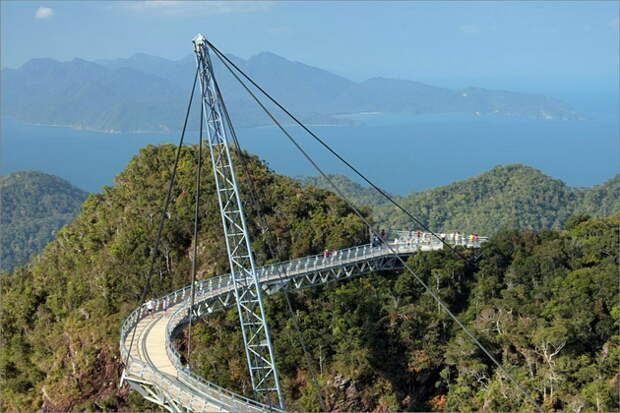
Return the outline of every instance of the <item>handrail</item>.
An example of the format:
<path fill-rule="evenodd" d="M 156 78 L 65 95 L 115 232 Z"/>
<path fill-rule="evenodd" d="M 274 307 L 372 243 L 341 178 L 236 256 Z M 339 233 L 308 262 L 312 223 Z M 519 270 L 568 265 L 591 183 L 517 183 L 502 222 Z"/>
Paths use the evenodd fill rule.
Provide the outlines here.
<path fill-rule="evenodd" d="M 185 380 L 193 383 L 195 388 L 200 388 L 206 396 L 208 392 L 217 393 L 219 399 L 213 396 L 208 398 L 216 404 L 227 405 L 219 400 L 223 397 L 236 406 L 238 410 L 281 411 L 278 409 L 264 404 L 231 391 L 208 381 L 192 372 L 189 368 L 183 365 L 180 360 L 180 356 L 171 341 L 172 333 L 177 324 L 170 322 L 178 317 L 182 311 L 187 311 L 187 304 L 175 311 L 166 328 L 166 350 L 175 367 Z M 145 317 L 152 314 L 148 312 L 146 302 L 133 311 L 125 320 L 121 328 L 121 337 L 120 341 L 121 357 L 127 360 L 127 367 L 134 363 L 140 366 L 142 376 L 145 369 L 149 369 L 157 376 L 157 371 L 152 368 L 145 362 L 132 356 L 126 346 L 127 335 Z M 201 293 L 223 289 L 233 289 L 229 274 L 221 275 L 200 282 Z M 157 300 L 153 313 L 163 311 L 162 305 L 167 298 L 170 307 L 182 301 L 187 301 L 191 285 L 174 291 Z M 171 380 L 164 375 L 159 375 L 159 379 L 173 384 Z"/>
<path fill-rule="evenodd" d="M 323 258 L 331 258 L 332 260 L 336 257 L 341 257 L 350 254 L 351 251 L 359 251 L 360 249 L 371 248 L 381 248 L 379 247 L 371 247 L 371 244 L 364 244 L 364 245 L 352 247 L 345 249 L 335 251 L 336 254 L 333 254 L 326 257 L 322 254 L 318 254 L 267 265 L 257 269 L 260 275 L 266 273 L 264 272 L 272 273 L 274 268 L 280 268 L 290 266 L 294 263 L 309 262 L 314 260 L 317 261 Z M 422 237 L 419 238 L 407 239 L 394 244 L 397 245 L 434 245 L 442 243 L 434 237 L 429 241 L 428 241 Z M 486 241 L 487 237 L 480 237 L 476 240 L 472 240 L 462 237 L 458 239 L 451 238 L 447 241 L 449 244 L 467 246 L 479 246 L 480 243 Z M 421 233 L 424 235 L 429 233 Z"/>

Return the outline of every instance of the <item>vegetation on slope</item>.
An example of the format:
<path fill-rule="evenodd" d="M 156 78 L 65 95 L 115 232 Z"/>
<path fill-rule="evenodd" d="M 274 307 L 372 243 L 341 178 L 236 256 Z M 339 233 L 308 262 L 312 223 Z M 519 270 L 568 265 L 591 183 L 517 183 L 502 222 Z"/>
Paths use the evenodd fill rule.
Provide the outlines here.
<path fill-rule="evenodd" d="M 608 216 L 620 213 L 620 174 L 601 185 L 590 188 L 571 188 L 560 180 L 552 178 L 533 168 L 517 164 L 496 167 L 476 177 L 407 196 L 399 199 L 400 204 L 431 229 L 438 231 L 464 231 L 491 235 L 502 229 L 534 230 L 558 228 L 572 215 L 585 214 L 596 217 Z M 390 204 L 377 201 L 371 189 L 355 183 L 343 176 L 338 176 L 336 182 L 346 195 L 361 205 L 373 206 L 375 220 L 390 228 L 405 229 L 416 227 L 409 218 Z M 305 178 L 302 182 L 309 183 L 331 190 L 330 186 L 321 178 Z"/>
<path fill-rule="evenodd" d="M 618 331 L 620 311 L 617 277 L 620 217 L 591 220 L 576 216 L 565 231 L 549 230 L 538 233 L 503 231 L 484 245 L 476 265 L 469 267 L 448 251 L 421 253 L 411 258 L 409 263 L 538 403 L 549 411 L 616 411 L 619 407 L 620 352 Z M 294 294 L 294 305 L 327 409 L 345 411 L 530 411 L 534 409 L 508 379 L 437 305 L 409 272 L 377 274 Z M 209 379 L 248 394 L 251 387 L 245 368 L 241 336 L 235 311 L 207 318 L 192 331 L 193 367 Z M 283 297 L 275 296 L 269 300 L 268 312 L 289 409 L 301 411 L 321 411 L 315 389 Z"/>
<path fill-rule="evenodd" d="M 534 229 L 557 228 L 572 214 L 586 214 L 592 216 L 608 216 L 620 212 L 620 175 L 604 184 L 590 188 L 571 188 L 558 181 L 546 176 L 534 169 L 518 165 L 497 168 L 470 180 L 405 197 L 393 196 L 415 212 L 417 216 L 436 230 L 462 230 L 491 234 L 502 228 Z M 76 216 L 86 194 L 59 178 L 36 172 L 24 172 L 0 178 L 4 207 L 2 213 L 3 233 L 1 270 L 10 271 L 15 264 L 24 264 L 53 239 L 53 233 Z M 412 224 L 387 201 L 373 189 L 355 182 L 342 175 L 329 175 L 345 196 L 359 205 L 374 206 L 376 220 L 387 226 L 395 228 L 410 228 Z M 300 177 L 299 181 L 304 185 L 312 185 L 330 190 L 331 186 L 322 177 Z"/>
<path fill-rule="evenodd" d="M 336 174 L 328 174 L 329 178 L 337 188 L 341 191 L 344 196 L 360 205 L 365 205 L 375 207 L 388 204 L 387 200 L 373 188 L 367 187 L 353 181 L 344 175 Z M 296 178 L 304 185 L 312 185 L 335 192 L 329 181 L 321 176 L 304 176 Z M 401 198 L 397 196 L 395 198 Z"/>
<path fill-rule="evenodd" d="M 146 147 L 102 194 L 89 195 L 80 213 L 30 265 L 2 276 L 0 371 L 0 407 L 6 411 L 157 410 L 133 391 L 117 388 L 121 371 L 117 342 L 122 321 L 138 303 L 144 282 L 162 201 L 174 155 L 174 146 Z M 609 410 L 618 408 L 618 284 L 618 217 L 590 221 L 576 216 L 565 231 L 501 232 L 485 245 L 475 266 L 468 266 L 445 251 L 419 254 L 410 260 L 415 269 L 535 397 L 548 408 L 560 410 Z M 384 273 L 304 291 L 292 296 L 304 336 L 319 375 L 319 384 L 329 410 L 531 410 L 515 390 L 480 351 L 471 344 L 408 273 Z M 262 206 L 247 206 L 258 263 L 291 258 L 367 242 L 367 230 L 339 198 L 328 192 L 272 173 L 256 158 L 244 154 Z M 154 297 L 189 283 L 192 234 L 195 147 L 184 147 L 159 259 L 151 287 Z M 231 310 L 195 324 L 191 360 L 196 370 L 218 383 L 247 394 L 249 387 L 236 312 Z M 282 295 L 266 301 L 288 407 L 301 410 L 319 410 L 317 399 Z M 227 262 L 208 158 L 203 176 L 204 198 L 198 243 L 200 279 L 227 271 Z"/>
<path fill-rule="evenodd" d="M 75 187 L 68 182 L 55 176 L 33 171 L 26 171 L 0 176 L 0 194 L 1 198 L 0 219 L 0 224 L 2 231 L 0 238 L 0 271 L 10 271 L 15 265 L 22 265 L 28 262 L 33 254 L 38 253 L 53 239 L 54 233 L 74 218 L 79 212 L 81 203 L 86 199 L 87 193 Z"/>
<path fill-rule="evenodd" d="M 118 339 L 122 320 L 136 307 L 143 288 L 163 197 L 175 153 L 173 145 L 145 148 L 116 179 L 116 186 L 104 188 L 104 193 L 90 195 L 83 205 L 81 214 L 70 224 L 57 233 L 57 238 L 28 266 L 2 276 L 0 368 L 2 372 L 0 403 L 3 411 L 145 410 L 154 408 L 128 389 L 117 389 L 121 371 L 118 349 Z M 248 212 L 250 223 L 257 223 L 256 214 L 261 214 L 271 229 L 268 233 L 260 231 L 254 224 L 251 228 L 257 257 L 262 261 L 270 259 L 281 260 L 320 252 L 325 247 L 333 249 L 364 242 L 367 233 L 359 221 L 337 197 L 326 191 L 314 188 L 303 189 L 293 179 L 272 174 L 257 158 L 247 156 L 248 168 L 263 202 L 261 211 L 251 207 Z M 152 282 L 152 295 L 159 295 L 189 283 L 189 253 L 192 242 L 193 195 L 196 147 L 184 147 L 176 187 L 161 246 L 162 256 Z M 205 191 L 199 240 L 200 279 L 227 271 L 227 261 L 209 159 L 206 159 L 203 180 Z M 272 257 L 264 245 L 267 241 L 278 246 Z"/>

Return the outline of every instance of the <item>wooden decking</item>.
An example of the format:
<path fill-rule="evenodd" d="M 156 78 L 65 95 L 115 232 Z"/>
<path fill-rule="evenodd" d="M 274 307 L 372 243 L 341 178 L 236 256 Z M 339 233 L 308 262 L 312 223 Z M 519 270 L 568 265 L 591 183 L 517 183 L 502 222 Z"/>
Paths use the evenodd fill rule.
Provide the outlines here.
<path fill-rule="evenodd" d="M 176 310 L 184 304 L 180 303 L 171 307 L 165 312 L 159 312 L 146 316 L 137 324 L 134 342 L 131 348 L 131 356 L 145 363 L 156 371 L 159 376 L 157 381 L 161 381 L 162 375 L 167 377 L 170 387 L 178 387 L 184 391 L 175 392 L 174 397 L 181 404 L 187 406 L 195 406 L 193 411 L 216 412 L 227 412 L 221 406 L 210 403 L 178 379 L 178 372 L 168 355 L 166 349 L 166 330 L 169 319 Z M 127 348 L 129 348 L 132 334 L 128 334 L 126 341 Z M 146 380 L 150 374 L 140 374 Z M 159 384 L 154 382 L 152 384 L 157 386 Z"/>

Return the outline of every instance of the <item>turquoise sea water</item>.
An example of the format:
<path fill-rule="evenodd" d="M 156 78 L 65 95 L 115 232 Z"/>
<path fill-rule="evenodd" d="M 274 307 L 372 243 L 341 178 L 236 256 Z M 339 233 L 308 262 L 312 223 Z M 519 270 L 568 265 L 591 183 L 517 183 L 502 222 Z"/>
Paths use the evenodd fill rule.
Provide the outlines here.
<path fill-rule="evenodd" d="M 346 116 L 364 123 L 360 126 L 312 126 L 312 130 L 324 138 L 337 151 L 385 189 L 393 193 L 404 194 L 446 184 L 477 175 L 497 165 L 517 162 L 532 166 L 573 186 L 590 186 L 601 183 L 618 173 L 620 154 L 618 115 L 612 110 L 583 121 L 543 121 L 498 117 L 477 117 L 465 115 L 419 116 L 378 114 L 363 114 Z M 145 134 L 107 134 L 54 127 L 28 125 L 7 119 L 2 119 L 1 174 L 21 170 L 38 170 L 59 176 L 88 191 L 97 192 L 104 185 L 112 185 L 114 176 L 123 170 L 132 157 L 146 144 L 176 143 L 179 135 Z M 296 152 L 290 142 L 273 126 L 237 130 L 242 147 L 261 156 L 277 172 L 289 175 L 317 175 L 316 171 Z M 353 175 L 301 132 L 299 128 L 291 127 L 289 129 L 321 164 L 326 172 Z M 193 132 L 188 138 L 189 143 L 196 140 Z"/>

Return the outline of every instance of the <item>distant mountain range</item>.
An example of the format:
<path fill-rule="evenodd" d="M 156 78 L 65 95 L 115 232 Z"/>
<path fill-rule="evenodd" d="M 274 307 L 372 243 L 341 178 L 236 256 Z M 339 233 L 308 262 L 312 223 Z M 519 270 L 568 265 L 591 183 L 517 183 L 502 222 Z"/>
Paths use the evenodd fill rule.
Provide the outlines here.
<path fill-rule="evenodd" d="M 46 58 L 32 59 L 17 69 L 3 69 L 1 73 L 1 99 L 3 115 L 28 123 L 63 126 L 108 132 L 160 132 L 177 131 L 181 126 L 196 65 L 192 56 L 175 61 L 144 54 L 137 54 L 127 59 L 88 61 L 81 59 L 62 62 Z M 365 112 L 379 112 L 425 114 L 460 113 L 475 114 L 493 114 L 541 119 L 581 119 L 582 117 L 566 104 L 549 97 L 478 88 L 447 89 L 407 80 L 374 78 L 361 82 L 355 82 L 321 69 L 289 60 L 269 52 L 264 52 L 246 60 L 230 55 L 231 59 L 288 108 L 306 122 L 333 124 L 351 122 L 335 116 L 342 114 Z M 221 64 L 214 59 L 219 82 L 234 122 L 240 126 L 256 126 L 268 124 L 269 120 L 245 93 Z"/>

